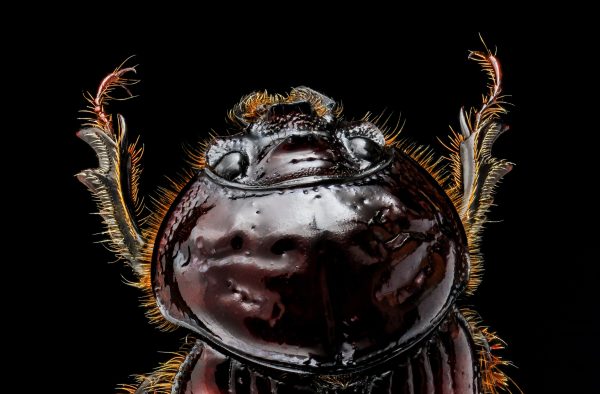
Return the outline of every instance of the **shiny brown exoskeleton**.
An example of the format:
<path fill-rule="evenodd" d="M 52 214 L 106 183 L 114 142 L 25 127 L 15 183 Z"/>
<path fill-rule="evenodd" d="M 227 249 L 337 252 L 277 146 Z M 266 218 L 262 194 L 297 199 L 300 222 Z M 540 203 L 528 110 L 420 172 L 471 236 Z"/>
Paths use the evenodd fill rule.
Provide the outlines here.
<path fill-rule="evenodd" d="M 129 393 L 468 393 L 493 392 L 507 387 L 507 380 L 497 368 L 504 362 L 491 352 L 497 339 L 485 328 L 479 327 L 473 312 L 457 308 L 457 296 L 476 290 L 481 265 L 477 239 L 492 199 L 493 187 L 511 165 L 490 155 L 492 142 L 504 130 L 498 121 L 501 73 L 495 56 L 475 51 L 472 56 L 486 67 L 492 78 L 492 88 L 480 111 L 460 114 L 461 133 L 455 133 L 449 145 L 452 172 L 446 177 L 426 150 L 398 141 L 368 120 L 346 121 L 334 101 L 306 87 L 295 88 L 286 97 L 255 93 L 244 98 L 230 113 L 239 133 L 210 140 L 196 158 L 196 170 L 172 192 L 166 194 L 146 230 L 137 225 L 137 187 L 139 150 L 127 144 L 124 119 L 119 117 L 119 130 L 113 131 L 111 116 L 104 112 L 104 101 L 111 89 L 128 84 L 124 74 L 134 69 L 120 69 L 109 75 L 90 99 L 95 117 L 91 126 L 78 134 L 96 150 L 101 167 L 80 173 L 79 177 L 97 197 L 115 250 L 130 263 L 139 278 L 152 321 L 185 327 L 197 336 L 182 353 L 153 374 L 139 377 L 139 385 L 122 387 Z"/>

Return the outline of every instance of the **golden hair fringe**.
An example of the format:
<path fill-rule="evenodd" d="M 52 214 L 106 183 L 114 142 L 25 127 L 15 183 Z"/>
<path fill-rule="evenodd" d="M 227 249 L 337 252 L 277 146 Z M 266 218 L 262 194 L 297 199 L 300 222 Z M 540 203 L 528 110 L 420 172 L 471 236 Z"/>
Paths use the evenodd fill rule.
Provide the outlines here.
<path fill-rule="evenodd" d="M 318 116 L 324 116 L 331 112 L 334 117 L 339 117 L 343 110 L 342 106 L 338 104 L 332 109 L 323 101 L 323 97 L 317 94 L 312 90 L 304 88 L 293 88 L 287 95 L 277 94 L 271 94 L 266 91 L 252 93 L 242 98 L 239 103 L 235 105 L 233 109 L 228 112 L 228 119 L 234 124 L 239 124 L 241 119 L 246 122 L 250 122 L 254 121 L 262 116 L 270 106 L 277 104 L 292 103 L 300 101 L 306 101 L 310 103 Z"/>
<path fill-rule="evenodd" d="M 140 388 L 143 388 L 145 394 L 171 394 L 175 379 L 191 348 L 193 347 L 194 341 L 186 338 L 184 345 L 176 352 L 170 352 L 172 357 L 158 366 L 152 373 L 144 375 L 133 375 L 136 384 L 122 384 L 117 387 L 117 394 L 136 394 Z"/>
<path fill-rule="evenodd" d="M 159 230 L 169 209 L 181 191 L 189 182 L 193 177 L 194 173 L 190 170 L 185 172 L 174 179 L 166 178 L 170 181 L 167 187 L 159 187 L 155 196 L 150 198 L 151 207 L 149 216 L 145 220 L 145 228 L 143 232 L 143 237 L 147 240 L 141 258 L 142 271 L 136 282 L 129 282 L 129 284 L 140 289 L 143 293 L 141 300 L 141 306 L 146 309 L 146 315 L 151 323 L 157 326 L 160 330 L 167 331 L 173 331 L 178 327 L 166 320 L 162 314 L 158 306 L 153 292 L 151 280 L 151 269 L 152 257 Z"/>
<path fill-rule="evenodd" d="M 479 360 L 479 370 L 481 374 L 483 393 L 488 394 L 513 393 L 523 393 L 516 383 L 505 374 L 502 368 L 514 366 L 511 362 L 505 360 L 497 353 L 505 348 L 506 344 L 488 327 L 484 325 L 478 313 L 468 308 L 461 308 L 460 311 L 469 325 L 472 336 L 474 340 Z"/>

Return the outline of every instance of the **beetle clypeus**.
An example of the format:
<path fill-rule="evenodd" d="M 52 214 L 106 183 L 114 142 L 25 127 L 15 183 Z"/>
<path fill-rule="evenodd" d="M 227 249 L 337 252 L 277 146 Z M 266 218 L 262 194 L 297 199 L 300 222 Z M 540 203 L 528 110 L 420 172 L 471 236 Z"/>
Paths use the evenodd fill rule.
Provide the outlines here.
<path fill-rule="evenodd" d="M 99 168 L 82 171 L 78 177 L 96 197 L 113 250 L 133 268 L 137 285 L 144 292 L 150 320 L 165 328 L 182 325 L 196 336 L 178 355 L 151 374 L 139 376 L 137 384 L 120 387 L 128 393 L 411 393 L 479 393 L 508 389 L 509 380 L 498 368 L 506 363 L 493 352 L 500 341 L 478 322 L 474 312 L 457 307 L 458 296 L 475 292 L 481 276 L 480 235 L 498 181 L 512 166 L 490 155 L 493 142 L 506 129 L 498 120 L 503 113 L 500 65 L 490 52 L 471 52 L 470 57 L 481 64 L 492 82 L 480 110 L 459 111 L 460 132 L 453 132 L 448 143 L 448 171 L 430 150 L 398 139 L 398 131 L 385 132 L 367 117 L 357 121 L 345 120 L 336 102 L 307 87 L 294 88 L 288 95 L 249 94 L 229 113 L 236 134 L 211 138 L 191 157 L 195 165 L 185 180 L 163 194 L 145 226 L 138 225 L 141 207 L 138 191 L 140 148 L 128 144 L 124 118 L 118 115 L 115 123 L 105 107 L 112 91 L 134 82 L 125 76 L 135 68 L 119 68 L 103 80 L 96 95 L 89 95 L 91 119 L 77 135 L 93 147 L 99 159 Z"/>

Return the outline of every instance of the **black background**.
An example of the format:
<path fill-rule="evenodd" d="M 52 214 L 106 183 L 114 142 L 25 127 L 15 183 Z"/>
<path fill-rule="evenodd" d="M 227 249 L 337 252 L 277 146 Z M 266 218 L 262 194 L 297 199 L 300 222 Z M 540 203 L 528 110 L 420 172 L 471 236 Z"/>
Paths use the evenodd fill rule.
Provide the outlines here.
<path fill-rule="evenodd" d="M 96 164 L 93 152 L 75 137 L 84 90 L 94 90 L 104 75 L 133 53 L 142 83 L 134 88 L 139 98 L 112 107 L 126 115 L 132 135 L 140 135 L 145 148 L 142 191 L 148 194 L 185 165 L 181 143 L 194 144 L 212 130 L 224 132 L 226 111 L 243 95 L 255 90 L 285 91 L 304 84 L 343 102 L 348 118 L 386 109 L 407 119 L 403 136 L 440 148 L 435 138 L 447 136 L 449 125 L 456 126 L 460 105 L 477 105 L 484 90 L 484 75 L 466 58 L 468 49 L 482 49 L 478 34 L 480 30 L 490 48 L 496 46 L 505 72 L 505 91 L 514 105 L 507 120 L 513 128 L 497 142 L 495 154 L 517 164 L 501 186 L 484 236 L 485 278 L 476 296 L 466 300 L 509 345 L 503 355 L 517 366 L 506 370 L 526 393 L 578 393 L 600 388 L 594 374 L 597 367 L 595 284 L 598 271 L 595 242 L 597 217 L 591 185 L 598 180 L 594 163 L 591 113 L 583 109 L 582 87 L 591 79 L 581 55 L 586 46 L 570 36 L 541 29 L 456 30 L 398 29 L 385 23 L 362 26 L 348 20 L 345 27 L 328 27 L 327 23 L 285 26 L 259 23 L 240 26 L 202 27 L 202 21 L 184 28 L 147 24 L 143 29 L 113 30 L 112 34 L 104 34 L 101 23 L 83 21 L 68 34 L 41 34 L 35 45 L 27 46 L 21 61 L 33 84 L 22 87 L 14 99 L 28 114 L 19 120 L 19 147 L 26 146 L 26 158 L 16 166 L 31 191 L 24 196 L 32 217 L 18 235 L 35 228 L 40 235 L 20 252 L 22 256 L 37 256 L 29 267 L 41 284 L 33 286 L 37 303 L 20 309 L 35 322 L 17 324 L 34 328 L 31 339 L 44 338 L 42 369 L 54 377 L 45 386 L 60 386 L 63 392 L 109 393 L 117 383 L 129 382 L 128 374 L 148 372 L 169 355 L 160 353 L 176 350 L 185 330 L 165 335 L 148 324 L 137 301 L 138 292 L 121 281 L 130 274 L 121 263 L 108 264 L 114 257 L 99 244 L 101 225 L 88 192 L 72 175 Z"/>

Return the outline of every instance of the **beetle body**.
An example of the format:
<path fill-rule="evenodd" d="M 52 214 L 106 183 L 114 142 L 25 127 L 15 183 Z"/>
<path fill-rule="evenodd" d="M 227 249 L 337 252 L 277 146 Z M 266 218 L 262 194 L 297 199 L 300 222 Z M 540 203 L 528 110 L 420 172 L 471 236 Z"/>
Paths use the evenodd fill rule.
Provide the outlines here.
<path fill-rule="evenodd" d="M 501 175 L 509 169 L 508 162 L 491 162 L 489 138 L 502 132 L 497 120 L 500 74 L 495 56 L 480 53 L 478 60 L 492 68 L 495 88 L 471 121 L 461 110 L 461 134 L 454 135 L 454 179 L 447 183 L 425 152 L 401 143 L 368 120 L 346 121 L 333 100 L 306 87 L 295 88 L 286 97 L 257 93 L 245 97 L 230 114 L 240 132 L 208 141 L 197 160 L 195 172 L 163 201 L 145 232 L 136 222 L 138 151 L 127 144 L 124 119 L 119 118 L 119 130 L 113 130 L 111 117 L 103 111 L 107 90 L 128 84 L 123 75 L 132 69 L 117 70 L 104 80 L 96 96 L 90 98 L 97 115 L 90 128 L 82 130 L 79 135 L 93 146 L 100 158 L 100 169 L 83 171 L 78 177 L 96 194 L 117 252 L 130 262 L 138 276 L 153 320 L 186 328 L 198 338 L 181 356 L 153 375 L 139 377 L 140 385 L 124 387 L 135 393 L 402 393 L 406 392 L 477 393 L 507 386 L 506 379 L 496 370 L 501 361 L 488 350 L 494 337 L 479 328 L 470 314 L 457 308 L 457 297 L 476 286 L 479 260 L 476 237 L 491 201 L 491 190 Z"/>

